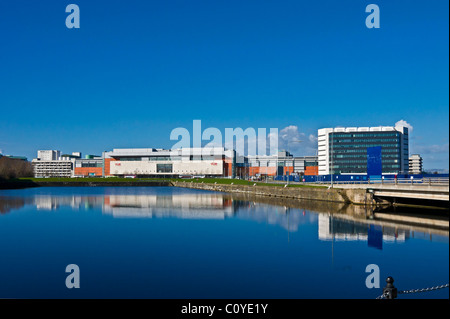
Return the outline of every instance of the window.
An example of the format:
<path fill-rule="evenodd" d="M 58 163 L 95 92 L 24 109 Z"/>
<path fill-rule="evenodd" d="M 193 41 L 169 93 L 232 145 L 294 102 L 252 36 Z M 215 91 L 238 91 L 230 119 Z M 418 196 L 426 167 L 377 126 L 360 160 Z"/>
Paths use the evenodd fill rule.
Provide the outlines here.
<path fill-rule="evenodd" d="M 157 173 L 172 173 L 173 170 L 172 165 L 173 164 L 157 164 Z"/>

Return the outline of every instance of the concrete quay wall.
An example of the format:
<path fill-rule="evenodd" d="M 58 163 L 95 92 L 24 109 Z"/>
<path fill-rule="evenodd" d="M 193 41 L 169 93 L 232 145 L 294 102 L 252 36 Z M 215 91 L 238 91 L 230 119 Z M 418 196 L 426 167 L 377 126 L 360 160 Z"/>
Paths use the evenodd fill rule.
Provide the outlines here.
<path fill-rule="evenodd" d="M 374 205 L 376 204 L 373 198 L 373 194 L 369 193 L 364 189 L 343 189 L 315 187 L 293 187 L 249 185 L 213 184 L 208 183 L 172 182 L 172 186 L 199 189 L 232 193 L 238 193 L 279 198 L 304 199 L 307 200 L 323 201 L 362 205 Z"/>

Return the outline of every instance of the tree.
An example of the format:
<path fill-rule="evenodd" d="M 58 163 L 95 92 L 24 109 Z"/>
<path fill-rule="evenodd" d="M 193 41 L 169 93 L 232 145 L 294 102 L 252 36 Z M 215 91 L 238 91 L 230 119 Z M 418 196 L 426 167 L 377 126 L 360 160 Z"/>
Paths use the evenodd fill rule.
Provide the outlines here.
<path fill-rule="evenodd" d="M 33 177 L 33 170 L 32 166 L 30 162 L 19 159 L 13 159 L 6 157 L 0 157 L 0 178 L 7 179 L 17 178 L 22 177 Z"/>

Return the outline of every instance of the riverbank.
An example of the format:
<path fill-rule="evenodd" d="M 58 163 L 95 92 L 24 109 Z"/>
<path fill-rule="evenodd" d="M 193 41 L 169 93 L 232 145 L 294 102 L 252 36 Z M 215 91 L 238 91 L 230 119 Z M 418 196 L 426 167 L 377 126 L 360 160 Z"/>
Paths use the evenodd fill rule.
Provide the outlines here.
<path fill-rule="evenodd" d="M 19 189 L 35 187 L 39 187 L 39 185 L 31 180 L 25 179 L 18 179 L 4 180 L 0 179 L 0 190 L 3 189 Z"/>
<path fill-rule="evenodd" d="M 181 181 L 172 181 L 172 186 L 206 190 L 233 193 L 239 193 L 259 196 L 263 196 L 276 198 L 297 199 L 332 202 L 360 205 L 376 205 L 372 194 L 362 189 L 344 189 L 330 188 L 322 186 L 293 185 L 254 183 L 243 185 L 212 183 Z"/>
<path fill-rule="evenodd" d="M 245 186 L 254 185 L 258 186 L 283 188 L 285 185 L 281 183 L 252 182 L 250 181 L 236 179 L 214 178 L 197 178 L 191 179 L 169 178 L 124 178 L 116 177 L 104 178 L 100 177 L 80 178 L 59 178 L 54 177 L 50 178 L 25 178 L 5 180 L 0 180 L 0 189 L 18 188 L 46 186 L 173 186 L 174 183 L 187 182 L 198 184 L 240 185 Z M 287 187 L 304 188 L 326 188 L 326 186 L 320 185 L 306 185 L 292 184 Z"/>
<path fill-rule="evenodd" d="M 133 180 L 121 178 L 120 179 L 90 178 L 76 178 L 72 179 L 68 178 L 60 178 L 36 179 L 18 179 L 6 181 L 0 181 L 0 189 L 18 189 L 34 187 L 84 187 L 107 186 L 172 186 L 170 181 L 162 180 Z"/>
<path fill-rule="evenodd" d="M 288 185 L 278 183 L 250 182 L 245 180 L 212 178 L 200 179 L 137 179 L 115 178 L 30 178 L 28 179 L 20 179 L 5 181 L 0 181 L 0 189 L 12 189 L 34 187 L 57 187 L 80 186 L 90 187 L 101 186 L 170 186 L 199 189 L 231 193 L 239 193 L 270 197 L 313 200 L 361 205 L 374 205 L 373 195 L 363 190 L 339 189 L 329 188 L 325 186 L 292 184 Z"/>

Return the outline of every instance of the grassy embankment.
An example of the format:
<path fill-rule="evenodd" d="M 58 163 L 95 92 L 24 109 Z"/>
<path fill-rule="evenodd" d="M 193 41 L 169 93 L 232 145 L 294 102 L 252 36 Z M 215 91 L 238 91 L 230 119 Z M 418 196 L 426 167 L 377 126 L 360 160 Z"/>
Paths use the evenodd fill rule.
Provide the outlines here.
<path fill-rule="evenodd" d="M 130 183 L 138 185 L 142 182 L 162 181 L 177 182 L 214 184 L 241 185 L 253 185 L 256 183 L 256 186 L 270 186 L 285 187 L 286 183 L 262 182 L 256 182 L 236 179 L 214 178 L 194 178 L 190 179 L 188 178 L 184 179 L 176 178 L 128 178 L 112 177 L 108 178 L 96 177 L 90 177 L 88 178 L 22 178 L 15 181 L 20 182 L 31 182 L 39 184 L 52 183 L 76 183 L 80 182 L 84 183 L 88 182 L 104 184 L 122 182 Z M 313 187 L 324 188 L 327 186 L 304 184 L 294 184 L 290 183 L 287 187 Z"/>

